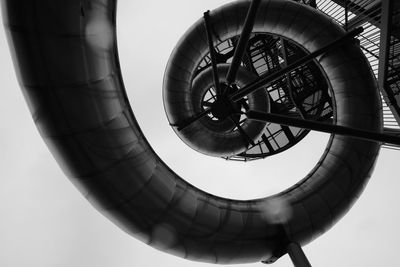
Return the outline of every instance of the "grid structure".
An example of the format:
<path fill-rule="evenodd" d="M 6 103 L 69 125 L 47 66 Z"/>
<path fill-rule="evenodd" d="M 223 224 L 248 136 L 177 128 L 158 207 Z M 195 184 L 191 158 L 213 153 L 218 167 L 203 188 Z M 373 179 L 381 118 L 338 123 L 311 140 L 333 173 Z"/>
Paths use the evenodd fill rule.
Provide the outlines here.
<path fill-rule="evenodd" d="M 382 95 L 383 114 L 384 124 L 384 132 L 393 134 L 400 135 L 400 128 L 399 124 L 400 120 L 400 5 L 399 1 L 392 1 L 388 13 L 384 13 L 382 0 L 317 0 L 315 1 L 298 1 L 306 4 L 311 5 L 327 15 L 345 28 L 343 29 L 350 30 L 362 26 L 365 31 L 357 37 L 360 41 L 360 46 L 367 58 L 377 79 L 380 79 L 379 84 Z M 399 147 L 394 145 L 386 144 L 382 147 L 392 149 L 399 149 Z M 387 34 L 388 41 L 386 45 L 381 43 L 383 37 L 382 34 Z M 385 0 L 384 4 L 387 5 L 390 0 Z M 387 54 L 387 59 L 383 60 L 384 54 Z M 388 24 L 384 26 L 386 17 Z M 385 71 L 385 75 L 381 74 Z"/>
<path fill-rule="evenodd" d="M 271 112 L 309 120 L 316 120 L 325 121 L 330 120 L 333 115 L 332 103 L 329 93 L 329 86 L 317 64 L 312 61 L 288 73 L 263 89 L 267 91 L 270 98 Z M 307 53 L 292 42 L 281 37 L 263 33 L 253 33 L 251 37 L 241 66 L 245 68 L 258 76 L 263 76 L 271 74 L 304 57 Z M 271 123 L 267 123 L 261 137 L 252 144 L 247 151 L 237 156 L 226 158 L 228 160 L 248 161 L 267 157 L 285 151 L 299 142 L 308 134 L 308 130 Z M 217 63 L 229 63 L 232 59 L 239 37 L 237 36 L 220 42 L 215 48 L 216 52 Z M 201 72 L 211 66 L 211 58 L 209 54 L 201 60 L 194 78 Z M 208 93 L 216 90 L 211 87 L 204 96 L 204 107 L 209 106 L 210 97 Z M 242 124 L 246 119 L 244 115 L 240 120 Z"/>
<path fill-rule="evenodd" d="M 385 7 L 380 0 L 293 0 L 310 6 L 326 14 L 348 31 L 360 27 L 364 27 L 364 32 L 358 36 L 361 48 L 369 62 L 376 79 L 385 81 L 379 83 L 382 96 L 384 127 L 385 133 L 400 135 L 400 1 L 391 1 L 390 14 L 384 14 Z M 271 111 L 295 117 L 311 120 L 332 121 L 333 113 L 328 85 L 323 83 L 320 73 L 316 64 L 310 63 L 295 70 L 265 88 L 270 96 Z M 285 67 L 289 63 L 304 56 L 306 53 L 290 42 L 279 37 L 258 33 L 251 36 L 242 66 L 260 76 L 267 75 Z M 309 131 L 297 128 L 268 123 L 262 136 L 245 153 L 225 159 L 245 161 L 263 158 L 282 152 L 296 144 L 306 136 Z M 215 47 L 218 63 L 229 63 L 233 56 L 234 49 L 238 41 L 238 36 L 221 42 Z M 211 65 L 210 55 L 206 55 L 199 65 L 197 74 Z M 383 148 L 400 149 L 397 145 L 384 144 Z M 388 36 L 387 44 L 380 45 L 385 34 Z M 385 17 L 390 27 L 385 27 Z M 383 52 L 388 53 L 383 61 Z M 246 118 L 241 118 L 242 123 Z"/>

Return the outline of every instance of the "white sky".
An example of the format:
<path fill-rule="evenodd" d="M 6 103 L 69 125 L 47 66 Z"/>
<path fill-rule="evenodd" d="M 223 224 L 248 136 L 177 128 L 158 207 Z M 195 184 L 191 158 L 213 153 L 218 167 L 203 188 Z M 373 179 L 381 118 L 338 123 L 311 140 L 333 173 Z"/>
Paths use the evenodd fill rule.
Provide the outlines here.
<path fill-rule="evenodd" d="M 38 134 L 16 81 L 4 33 L 0 29 L 0 80 L 2 87 L 0 91 L 0 202 L 0 266 L 11 267 L 27 266 L 32 267 L 79 267 L 172 266 L 178 267 L 205 266 L 209 265 L 184 260 L 158 251 L 125 234 L 94 209 L 89 204 L 72 185 L 60 170 Z M 217 0 L 187 1 L 181 0 L 159 1 L 120 1 L 118 14 L 120 54 L 126 88 L 139 123 L 153 147 L 170 166 L 188 181 L 205 190 L 223 196 L 242 199 L 260 197 L 277 192 L 297 182 L 315 165 L 323 150 L 328 136 L 315 133 L 290 151 L 274 157 L 249 164 L 227 162 L 202 156 L 186 147 L 172 131 L 168 125 L 162 105 L 161 87 L 164 70 L 170 53 L 177 41 L 187 28 L 199 18 L 205 10 L 215 8 L 228 1 Z M 349 214 L 329 232 L 304 248 L 313 266 L 395 266 L 400 232 L 397 228 L 400 222 L 396 204 L 400 202 L 399 185 L 399 176 L 395 171 L 395 160 L 400 155 L 394 151 L 383 150 L 372 178 L 364 193 Z M 275 266 L 293 266 L 286 255 Z M 218 174 L 211 175 L 210 170 L 219 170 Z M 258 263 L 245 266 L 262 266 Z"/>

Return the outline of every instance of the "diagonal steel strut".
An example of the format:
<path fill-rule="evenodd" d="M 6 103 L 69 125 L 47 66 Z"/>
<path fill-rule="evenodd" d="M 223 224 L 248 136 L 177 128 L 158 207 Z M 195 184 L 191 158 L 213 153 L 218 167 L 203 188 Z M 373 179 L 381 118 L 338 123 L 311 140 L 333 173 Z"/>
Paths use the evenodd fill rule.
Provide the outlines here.
<path fill-rule="evenodd" d="M 337 125 L 324 123 L 322 122 L 306 120 L 276 114 L 259 112 L 255 111 L 248 111 L 246 114 L 248 119 L 250 119 L 265 122 L 269 122 L 284 125 L 311 130 L 334 134 L 343 135 L 365 140 L 376 142 L 390 143 L 391 144 L 400 145 L 400 137 L 388 134 L 369 131 L 361 129 Z"/>
<path fill-rule="evenodd" d="M 252 30 L 253 30 L 255 19 L 257 14 L 258 8 L 262 0 L 252 0 L 245 21 L 238 43 L 236 47 L 232 61 L 226 77 L 226 80 L 229 85 L 233 84 L 236 80 L 237 73 L 243 59 L 244 54 L 248 44 Z"/>

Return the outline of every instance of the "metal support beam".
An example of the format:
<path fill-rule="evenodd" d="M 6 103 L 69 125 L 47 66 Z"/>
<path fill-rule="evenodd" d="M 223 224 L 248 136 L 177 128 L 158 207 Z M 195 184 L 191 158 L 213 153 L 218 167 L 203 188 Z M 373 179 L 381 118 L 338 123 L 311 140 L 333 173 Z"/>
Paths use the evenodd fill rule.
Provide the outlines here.
<path fill-rule="evenodd" d="M 244 86 L 241 90 L 234 93 L 230 96 L 230 99 L 235 102 L 252 93 L 262 88 L 268 84 L 283 76 L 287 73 L 292 71 L 297 68 L 313 60 L 317 57 L 322 55 L 327 52 L 352 39 L 359 34 L 363 32 L 363 28 L 361 27 L 353 30 L 347 33 L 347 34 L 324 47 L 318 50 L 313 52 L 291 64 L 285 68 L 283 68 L 269 75 L 261 77 L 248 85 Z"/>
<path fill-rule="evenodd" d="M 380 43 L 379 66 L 378 82 L 380 89 L 384 89 L 387 78 L 388 63 L 390 43 L 391 38 L 390 34 L 390 30 L 392 22 L 391 15 L 392 4 L 392 0 L 387 0 L 382 2 L 381 30 Z"/>
<path fill-rule="evenodd" d="M 344 28 L 347 32 L 349 28 L 348 27 L 348 11 L 349 13 L 348 6 L 348 0 L 342 0 L 344 1 L 345 17 L 345 23 Z"/>
<path fill-rule="evenodd" d="M 399 104 L 396 99 L 387 81 L 388 77 L 388 71 L 390 51 L 391 38 L 392 16 L 393 4 L 393 0 L 386 0 L 382 2 L 381 28 L 380 46 L 379 63 L 378 80 L 378 84 L 385 101 L 391 110 L 397 121 L 400 122 L 400 109 Z"/>
<path fill-rule="evenodd" d="M 359 27 L 350 31 L 342 37 L 336 40 L 324 47 L 296 61 L 285 68 L 280 69 L 276 72 L 266 76 L 261 76 L 255 81 L 245 86 L 240 90 L 228 96 L 231 101 L 235 102 L 239 101 L 243 98 L 252 93 L 262 88 L 268 84 L 283 76 L 287 73 L 292 71 L 297 68 L 313 60 L 317 57 L 322 55 L 327 52 L 343 44 L 352 39 L 359 34 L 363 32 L 363 28 Z M 180 131 L 191 125 L 191 124 L 204 117 L 212 111 L 211 108 L 209 108 L 200 113 L 193 116 L 182 122 L 177 122 L 179 123 L 170 125 L 174 127 L 178 127 L 177 130 Z"/>
<path fill-rule="evenodd" d="M 285 73 L 286 79 L 286 81 L 288 89 L 288 94 L 291 101 L 296 108 L 296 109 L 300 114 L 303 119 L 305 119 L 307 114 L 306 113 L 303 106 L 297 100 L 294 96 L 293 91 L 293 87 L 291 81 L 291 77 L 289 73 Z M 280 50 L 283 57 L 284 62 L 282 63 L 283 67 L 287 67 L 289 65 L 286 45 L 285 41 L 282 37 L 280 38 L 281 46 Z"/>
<path fill-rule="evenodd" d="M 296 243 L 290 243 L 287 248 L 288 253 L 295 267 L 311 267 L 311 265 L 303 251 L 300 245 Z"/>
<path fill-rule="evenodd" d="M 232 62 L 228 71 L 226 78 L 228 85 L 230 85 L 234 83 L 236 79 L 237 72 L 241 64 L 252 31 L 257 13 L 261 0 L 252 0 L 251 4 L 248 11 L 240 38 L 238 43 L 236 47 Z"/>
<path fill-rule="evenodd" d="M 212 33 L 210 19 L 210 12 L 208 9 L 208 11 L 204 13 L 204 23 L 206 31 L 208 44 L 209 46 L 209 50 L 213 74 L 214 84 L 216 90 L 217 96 L 221 94 L 221 88 L 219 81 L 217 65 L 217 59 L 213 43 Z"/>
<path fill-rule="evenodd" d="M 355 11 L 354 12 L 350 10 L 349 11 L 353 12 L 356 16 L 349 20 L 348 21 L 348 27 L 349 29 L 360 26 L 366 22 L 368 22 L 375 26 L 379 27 L 380 25 L 381 9 L 381 3 L 379 2 L 372 6 L 368 9 L 365 9 L 361 8 L 357 10 L 353 9 Z M 349 9 L 348 7 L 347 5 L 347 9 Z"/>
<path fill-rule="evenodd" d="M 273 123 L 295 127 L 300 128 L 317 131 L 334 134 L 342 135 L 375 142 L 389 143 L 391 144 L 400 145 L 400 137 L 398 136 L 383 133 L 379 133 L 355 128 L 325 123 L 316 121 L 304 120 L 281 115 L 276 114 L 259 112 L 255 111 L 250 111 L 246 113 L 248 119 Z"/>
<path fill-rule="evenodd" d="M 233 59 L 226 78 L 229 85 L 235 82 L 236 76 L 245 52 L 254 25 L 255 19 L 261 0 L 252 0 L 251 4 L 249 8 L 240 38 L 234 54 Z M 209 49 L 213 71 L 213 75 L 214 83 L 216 88 L 217 96 L 222 94 L 219 82 L 217 67 L 217 63 L 215 51 L 214 49 L 211 31 L 209 11 L 204 13 L 204 22 L 208 41 Z M 193 123 L 209 114 L 212 110 L 209 108 L 191 118 L 189 118 L 183 122 L 180 122 L 176 124 L 171 124 L 171 126 L 176 127 L 178 131 L 181 131 Z"/>

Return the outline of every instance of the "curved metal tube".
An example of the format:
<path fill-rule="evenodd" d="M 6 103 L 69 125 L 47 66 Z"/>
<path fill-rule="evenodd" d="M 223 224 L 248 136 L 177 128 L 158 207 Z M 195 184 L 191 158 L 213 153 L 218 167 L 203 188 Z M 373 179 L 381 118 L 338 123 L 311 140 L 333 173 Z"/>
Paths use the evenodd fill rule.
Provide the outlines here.
<path fill-rule="evenodd" d="M 44 0 L 1 0 L 3 17 L 20 84 L 38 129 L 49 148 L 66 174 L 87 199 L 101 212 L 126 232 L 159 249 L 192 260 L 216 263 L 240 263 L 274 259 L 285 253 L 288 239 L 304 245 L 326 231 L 349 209 L 364 187 L 372 171 L 380 145 L 373 143 L 337 136 L 332 137 L 319 163 L 302 181 L 284 192 L 268 198 L 249 201 L 240 201 L 221 198 L 206 193 L 188 184 L 165 165 L 148 144 L 133 115 L 123 85 L 117 51 L 115 18 L 116 14 L 116 0 L 70 0 L 66 1 Z M 333 53 L 336 57 L 326 56 L 318 59 L 332 85 L 337 108 L 337 123 L 375 131 L 381 131 L 381 109 L 378 92 L 370 70 L 362 54 L 355 45 L 349 45 Z M 328 19 L 310 9 L 299 6 L 291 1 L 267 0 L 261 4 L 260 10 L 269 31 L 295 40 L 311 51 L 342 35 L 342 31 Z M 244 18 L 248 0 L 226 6 L 221 16 L 221 9 L 211 12 L 211 15 L 237 22 L 227 29 L 223 20 L 216 24 L 218 31 L 238 31 Z M 291 216 L 286 216 L 275 208 L 283 206 L 290 210 Z"/>
<path fill-rule="evenodd" d="M 236 126 L 233 120 L 239 121 L 240 115 L 236 118 L 229 118 L 222 120 L 218 120 L 216 124 L 208 115 L 197 123 L 189 126 L 178 134 L 180 138 L 193 149 L 201 153 L 211 156 L 222 157 L 233 156 L 241 153 L 247 150 L 249 145 L 249 141 L 243 137 L 239 130 L 233 131 Z M 185 92 L 185 98 L 190 98 L 189 103 L 191 103 L 191 110 L 181 110 L 180 117 L 186 119 L 188 113 L 190 117 L 202 112 L 202 102 L 204 95 L 208 89 L 212 87 L 214 82 L 211 74 L 212 68 L 205 69 L 195 78 L 191 84 L 189 92 Z M 257 110 L 261 112 L 270 112 L 268 94 L 263 91 L 258 91 L 248 96 L 248 105 L 251 110 Z M 253 141 L 259 138 L 265 129 L 266 123 L 256 121 L 246 120 L 241 126 L 244 132 L 246 132 L 248 138 Z M 238 68 L 237 74 L 236 84 L 242 87 L 258 78 L 255 74 L 243 68 Z M 229 64 L 218 64 L 217 68 L 220 82 L 224 82 L 229 69 Z M 179 105 L 179 102 L 173 102 L 172 105 Z"/>

